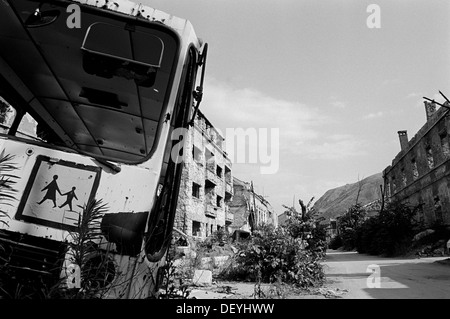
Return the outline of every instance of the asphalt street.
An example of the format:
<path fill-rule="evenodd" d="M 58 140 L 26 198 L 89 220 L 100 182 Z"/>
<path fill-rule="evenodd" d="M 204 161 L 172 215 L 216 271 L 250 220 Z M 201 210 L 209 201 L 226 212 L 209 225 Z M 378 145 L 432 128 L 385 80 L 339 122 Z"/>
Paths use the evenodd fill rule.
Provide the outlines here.
<path fill-rule="evenodd" d="M 450 299 L 450 267 L 449 256 L 443 257 L 411 258 L 386 258 L 351 252 L 329 250 L 323 264 L 328 287 L 342 291 L 347 290 L 340 298 L 348 299 Z"/>

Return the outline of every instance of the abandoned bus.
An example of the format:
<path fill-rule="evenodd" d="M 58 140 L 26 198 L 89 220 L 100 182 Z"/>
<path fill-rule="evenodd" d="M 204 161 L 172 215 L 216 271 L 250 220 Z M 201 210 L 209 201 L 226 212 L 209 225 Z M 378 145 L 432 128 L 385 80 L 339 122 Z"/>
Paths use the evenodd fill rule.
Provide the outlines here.
<path fill-rule="evenodd" d="M 0 5 L 0 292 L 24 289 L 27 285 L 64 288 L 65 292 L 97 289 L 103 298 L 150 298 L 158 285 L 158 268 L 163 264 L 171 238 L 181 172 L 180 153 L 171 152 L 174 145 L 183 141 L 182 136 L 172 137 L 175 128 L 187 128 L 201 100 L 207 45 L 197 38 L 190 22 L 155 9 L 125 0 L 45 0 L 4 0 Z"/>

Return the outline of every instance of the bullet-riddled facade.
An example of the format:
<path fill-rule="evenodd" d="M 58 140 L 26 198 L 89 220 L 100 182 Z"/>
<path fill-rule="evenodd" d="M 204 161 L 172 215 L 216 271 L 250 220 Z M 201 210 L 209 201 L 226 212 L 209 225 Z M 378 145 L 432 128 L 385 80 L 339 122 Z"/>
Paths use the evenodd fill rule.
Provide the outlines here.
<path fill-rule="evenodd" d="M 183 150 L 184 157 L 182 177 L 175 221 L 175 227 L 194 238 L 203 239 L 220 229 L 226 230 L 233 220 L 233 216 L 229 211 L 227 203 L 231 200 L 233 192 L 233 181 L 231 171 L 231 162 L 226 153 L 224 139 L 203 114 L 199 111 L 192 126 L 186 135 Z"/>
<path fill-rule="evenodd" d="M 437 223 L 450 224 L 450 142 L 449 138 L 450 126 L 449 110 L 445 107 L 440 107 L 437 111 L 435 103 L 425 102 L 426 117 L 427 121 L 412 139 L 408 140 L 407 131 L 398 131 L 401 150 L 388 167 L 384 170 L 383 174 L 386 194 L 388 198 L 408 203 L 419 208 L 417 218 L 429 226 Z"/>
<path fill-rule="evenodd" d="M 229 204 L 229 208 L 234 216 L 234 220 L 230 226 L 231 231 L 233 232 L 237 231 L 241 233 L 246 233 L 250 234 L 252 230 L 253 230 L 259 226 L 266 224 L 271 224 L 277 227 L 278 225 L 278 219 L 270 203 L 262 196 L 254 192 L 251 183 L 240 180 L 235 177 L 233 179 L 233 189 L 234 193 L 232 201 Z"/>

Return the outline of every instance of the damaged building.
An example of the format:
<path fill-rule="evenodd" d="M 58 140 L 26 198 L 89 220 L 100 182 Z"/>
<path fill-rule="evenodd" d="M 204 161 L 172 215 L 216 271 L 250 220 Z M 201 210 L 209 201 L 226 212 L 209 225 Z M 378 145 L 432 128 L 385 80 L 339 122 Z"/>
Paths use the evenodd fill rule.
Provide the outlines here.
<path fill-rule="evenodd" d="M 233 180 L 231 170 L 231 161 L 225 151 L 224 138 L 199 110 L 193 123 L 185 137 L 183 149 L 184 154 L 183 169 L 174 226 L 186 234 L 198 239 L 204 239 L 219 229 L 226 230 L 233 220 L 233 214 L 229 211 L 227 203 L 231 200 L 233 192 Z"/>
<path fill-rule="evenodd" d="M 417 218 L 428 226 L 438 223 L 450 225 L 450 194 L 449 190 L 450 182 L 450 152 L 449 139 L 450 125 L 449 110 L 446 103 L 436 111 L 436 103 L 425 101 L 426 122 L 411 140 L 408 140 L 407 131 L 398 131 L 401 150 L 391 163 L 383 172 L 385 190 L 387 197 L 391 200 L 397 200 L 414 206 L 418 208 Z"/>
<path fill-rule="evenodd" d="M 278 219 L 270 203 L 262 196 L 254 192 L 252 183 L 246 182 L 234 177 L 233 180 L 233 195 L 232 200 L 228 203 L 230 212 L 233 212 L 234 219 L 230 226 L 231 232 L 234 238 L 236 239 L 248 237 L 254 229 L 265 224 L 271 224 L 277 227 L 278 223 Z"/>

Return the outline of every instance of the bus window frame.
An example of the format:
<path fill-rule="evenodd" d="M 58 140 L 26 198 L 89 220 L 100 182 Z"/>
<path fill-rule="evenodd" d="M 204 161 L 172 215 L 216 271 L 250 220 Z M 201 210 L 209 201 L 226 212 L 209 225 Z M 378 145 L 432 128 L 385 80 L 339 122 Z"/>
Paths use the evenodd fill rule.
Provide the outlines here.
<path fill-rule="evenodd" d="M 164 183 L 160 195 L 157 197 L 156 202 L 152 209 L 148 223 L 148 230 L 145 239 L 145 246 L 144 248 L 147 259 L 151 262 L 159 261 L 165 254 L 170 244 L 176 212 L 183 164 L 181 163 L 176 163 L 169 157 L 168 167 L 164 177 Z M 194 96 L 193 95 L 198 69 L 198 59 L 200 55 L 192 44 L 188 48 L 178 91 L 176 103 L 177 110 L 175 109 L 171 124 L 172 128 L 177 128 L 182 127 L 187 129 L 189 124 Z M 162 231 L 163 238 L 154 251 L 149 252 L 148 246 L 154 243 L 152 242 L 158 239 L 158 226 L 161 221 L 164 223 Z M 180 142 L 176 140 L 166 145 L 172 149 L 173 145 Z M 187 82 L 190 68 L 192 68 L 192 78 L 188 79 L 192 82 Z M 184 118 L 179 118 L 183 108 L 185 111 Z M 170 189 L 174 190 L 175 194 L 170 192 Z M 190 93 L 186 96 L 185 97 L 185 93 Z M 186 101 L 182 100 L 186 97 Z M 172 177 L 170 181 L 168 177 Z"/>
<path fill-rule="evenodd" d="M 160 116 L 157 122 L 153 142 L 146 155 L 138 158 L 130 159 L 114 157 L 85 151 L 81 151 L 74 145 L 69 145 L 73 143 L 72 139 L 63 141 L 63 145 L 57 145 L 73 153 L 77 152 L 89 157 L 127 165 L 138 165 L 149 161 L 154 155 L 157 150 L 159 144 L 167 114 L 170 109 L 172 95 L 175 83 L 175 78 L 178 71 L 177 68 L 180 58 L 180 54 L 183 42 L 179 33 L 171 27 L 154 21 L 137 19 L 129 16 L 120 12 L 113 12 L 92 6 L 84 6 L 83 11 L 90 14 L 109 18 L 114 17 L 115 21 L 133 25 L 140 28 L 155 30 L 165 34 L 174 41 L 175 51 L 174 49 L 169 79 L 166 86 L 167 87 L 161 108 Z M 36 111 L 27 103 L 34 99 L 40 100 L 35 96 L 29 101 L 24 101 L 19 92 L 14 89 L 7 80 L 6 81 L 0 73 L 0 96 L 1 92 L 2 79 L 6 82 L 7 86 L 6 90 L 12 91 L 8 95 L 14 96 L 14 100 L 22 100 L 17 105 L 16 110 L 24 110 L 32 116 L 38 122 L 42 121 L 46 124 L 54 120 L 53 116 L 50 112 L 44 117 L 49 117 L 52 119 L 46 119 L 42 116 L 35 117 Z M 15 138 L 22 139 L 15 135 L 19 122 L 16 127 L 11 127 L 8 134 L 8 137 L 14 136 Z M 55 145 L 44 140 L 33 142 L 41 143 L 47 147 L 54 147 Z M 61 127 L 65 133 L 67 129 Z M 145 117 L 139 116 L 141 120 Z"/>

